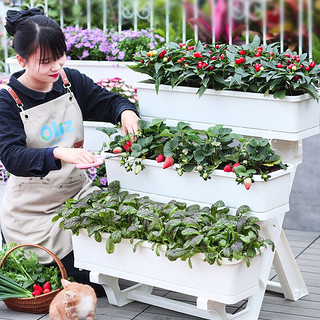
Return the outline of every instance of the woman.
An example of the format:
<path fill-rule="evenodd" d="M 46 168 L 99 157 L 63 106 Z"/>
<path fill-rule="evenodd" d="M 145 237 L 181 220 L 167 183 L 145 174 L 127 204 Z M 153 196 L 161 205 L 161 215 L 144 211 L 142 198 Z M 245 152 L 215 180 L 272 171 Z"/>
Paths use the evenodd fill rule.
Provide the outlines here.
<path fill-rule="evenodd" d="M 76 164 L 90 164 L 96 161 L 96 157 L 83 148 L 83 120 L 105 121 L 115 123 L 121 121 L 124 133 L 136 134 L 138 115 L 136 107 L 126 99 L 116 94 L 111 93 L 97 85 L 89 78 L 75 70 L 64 68 L 66 47 L 63 32 L 55 21 L 43 15 L 42 11 L 38 9 L 17 11 L 8 10 L 6 29 L 13 38 L 13 47 L 17 54 L 17 59 L 23 70 L 12 75 L 7 88 L 0 90 L 0 158 L 11 175 L 6 187 L 6 192 L 2 203 L 0 219 L 2 232 L 7 243 L 35 243 L 50 249 L 63 261 L 69 261 L 72 256 L 72 247 L 70 233 L 58 228 L 58 223 L 51 223 L 55 210 L 69 198 L 78 199 L 95 190 L 85 172 L 76 168 Z M 52 259 L 43 250 L 37 251 L 41 263 L 51 263 Z"/>

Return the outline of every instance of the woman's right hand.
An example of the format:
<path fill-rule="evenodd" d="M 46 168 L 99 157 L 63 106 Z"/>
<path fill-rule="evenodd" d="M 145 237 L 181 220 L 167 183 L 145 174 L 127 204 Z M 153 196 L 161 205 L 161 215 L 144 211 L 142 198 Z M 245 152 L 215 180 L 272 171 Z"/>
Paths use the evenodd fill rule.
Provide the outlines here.
<path fill-rule="evenodd" d="M 86 164 L 93 163 L 97 160 L 93 154 L 82 148 L 74 148 L 58 147 L 53 150 L 53 154 L 56 160 L 60 160 L 71 164 Z"/>

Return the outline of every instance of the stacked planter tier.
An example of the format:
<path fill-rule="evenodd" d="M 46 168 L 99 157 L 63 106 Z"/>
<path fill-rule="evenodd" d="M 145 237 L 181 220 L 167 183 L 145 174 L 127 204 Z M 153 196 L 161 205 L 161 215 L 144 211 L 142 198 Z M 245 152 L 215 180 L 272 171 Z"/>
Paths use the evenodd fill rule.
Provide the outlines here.
<path fill-rule="evenodd" d="M 254 176 L 255 181 L 248 191 L 243 185 L 239 185 L 235 182 L 236 177 L 234 173 L 221 170 L 215 170 L 207 181 L 203 180 L 196 171 L 178 176 L 174 166 L 166 169 L 162 169 L 162 164 L 158 163 L 154 160 L 142 160 L 146 168 L 137 175 L 133 171 L 127 172 L 123 166 L 120 166 L 120 158 L 106 158 L 106 168 L 108 181 L 120 180 L 122 188 L 131 190 L 138 193 L 141 192 L 153 193 L 169 197 L 205 203 L 213 203 L 218 200 L 223 200 L 228 207 L 237 208 L 242 205 L 247 204 L 253 212 L 258 212 L 262 214 L 275 209 L 288 205 L 294 167 L 290 164 L 286 170 L 279 170 L 272 173 L 269 181 L 263 181 L 259 175 Z"/>
<path fill-rule="evenodd" d="M 94 81 L 98 81 L 102 79 L 118 77 L 131 84 L 140 81 L 146 80 L 149 78 L 147 75 L 136 72 L 131 70 L 128 66 L 133 65 L 135 62 L 112 61 L 108 61 L 70 60 L 66 60 L 65 67 L 76 69 L 85 74 L 89 77 Z M 10 74 L 16 72 L 22 69 L 18 62 L 17 62 L 16 58 L 9 58 L 5 60 L 9 66 L 10 70 Z"/>
<path fill-rule="evenodd" d="M 165 257 L 165 251 L 160 249 L 160 256 L 157 256 L 151 248 L 151 244 L 146 242 L 139 245 L 136 252 L 132 252 L 135 242 L 130 244 L 130 240 L 124 239 L 120 243 L 115 245 L 115 252 L 109 255 L 105 250 L 105 245 L 108 234 L 103 234 L 103 239 L 101 243 L 96 242 L 93 238 L 88 239 L 88 235 L 86 230 L 81 230 L 79 236 L 72 236 L 74 253 L 76 257 L 76 265 L 81 268 L 90 269 L 92 264 L 95 265 L 95 270 L 104 274 L 146 284 L 184 293 L 196 296 L 204 296 L 215 301 L 228 304 L 235 303 L 257 292 L 259 284 L 259 272 L 261 257 L 258 255 L 254 258 L 250 260 L 250 267 L 248 268 L 243 260 L 235 261 L 237 260 L 230 261 L 223 259 L 222 267 L 215 263 L 212 265 L 203 261 L 205 255 L 199 254 L 192 257 L 192 269 L 189 267 L 188 262 L 179 260 L 172 262 Z"/>
<path fill-rule="evenodd" d="M 226 127 L 231 127 L 235 132 L 246 135 L 257 136 L 293 141 L 302 139 L 319 133 L 320 104 L 309 95 L 305 94 L 298 96 L 287 97 L 284 99 L 275 99 L 270 95 L 266 96 L 262 94 L 230 91 L 216 91 L 208 88 L 201 97 L 197 93 L 197 88 L 186 87 L 180 86 L 173 89 L 167 85 L 160 85 L 158 94 L 156 93 L 154 84 L 143 82 L 134 84 L 138 91 L 140 113 L 142 117 L 147 119 L 156 118 L 163 118 L 167 119 L 166 123 L 180 121 L 192 123 L 194 128 L 204 129 L 215 124 L 222 124 Z"/>
<path fill-rule="evenodd" d="M 138 90 L 140 115 L 144 119 L 165 118 L 168 125 L 182 121 L 190 123 L 193 128 L 204 129 L 217 124 L 232 128 L 234 132 L 249 136 L 269 138 L 271 143 L 288 166 L 287 170 L 279 170 L 271 173 L 271 178 L 266 182 L 261 179 L 259 175 L 253 177 L 255 181 L 249 190 L 235 182 L 235 174 L 216 170 L 212 173 L 210 180 L 204 181 L 197 172 L 185 173 L 180 177 L 173 166 L 162 170 L 162 165 L 152 160 L 142 160 L 146 168 L 137 175 L 120 166 L 120 158 L 112 158 L 106 159 L 108 181 L 119 180 L 122 189 L 148 196 L 157 201 L 174 199 L 180 201 L 190 201 L 202 205 L 211 204 L 221 199 L 233 212 L 242 205 L 249 205 L 252 214 L 260 219 L 261 235 L 272 240 L 276 247 L 276 253 L 266 249 L 248 269 L 242 262 L 224 264 L 220 267 L 207 265 L 201 261 L 195 260 L 191 270 L 185 261 L 167 261 L 163 256 L 157 257 L 148 245 L 140 247 L 134 254 L 131 245 L 127 240 L 116 245 L 115 252 L 109 256 L 105 251 L 106 234 L 102 243 L 96 243 L 84 231 L 78 236 L 73 236 L 76 267 L 90 270 L 91 281 L 104 285 L 110 304 L 121 306 L 136 300 L 161 307 L 212 320 L 258 320 L 266 288 L 283 293 L 287 299 L 297 300 L 309 293 L 308 292 L 282 228 L 284 216 L 289 209 L 289 198 L 296 167 L 301 162 L 302 154 L 300 140 L 319 133 L 320 106 L 307 95 L 291 97 L 281 100 L 259 94 L 225 91 L 221 92 L 207 90 L 200 99 L 196 93 L 197 89 L 180 87 L 172 89 L 168 86 L 161 86 L 157 96 L 153 84 L 135 83 Z M 152 290 L 153 285 L 171 290 L 197 296 L 196 306 L 153 295 Z M 234 314 L 227 314 L 226 304 L 234 303 L 247 298 L 248 302 L 245 309 Z M 118 283 L 119 277 L 138 283 L 121 291 Z M 267 281 L 273 263 L 280 283 Z"/>

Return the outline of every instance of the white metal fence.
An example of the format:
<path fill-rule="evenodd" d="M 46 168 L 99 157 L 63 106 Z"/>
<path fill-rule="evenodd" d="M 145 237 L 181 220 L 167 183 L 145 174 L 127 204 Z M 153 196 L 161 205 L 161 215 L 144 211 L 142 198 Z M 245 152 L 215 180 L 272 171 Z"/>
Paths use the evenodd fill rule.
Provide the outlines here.
<path fill-rule="evenodd" d="M 279 11 L 279 40 L 281 44 L 281 49 L 285 51 L 285 27 L 286 23 L 285 6 L 288 0 L 167 0 L 161 1 L 161 8 L 158 0 L 113 0 L 116 4 L 116 16 L 118 21 L 116 27 L 119 31 L 123 29 L 124 21 L 131 21 L 131 25 L 134 30 L 138 30 L 139 22 L 143 21 L 147 23 L 151 29 L 154 27 L 154 20 L 160 9 L 165 12 L 165 20 L 163 24 L 166 41 L 170 40 L 170 27 L 172 23 L 177 17 L 171 15 L 171 10 L 173 6 L 181 8 L 181 26 L 180 24 L 181 33 L 180 37 L 182 41 L 186 41 L 188 24 L 186 5 L 189 4 L 189 10 L 191 6 L 194 23 L 193 28 L 193 36 L 197 41 L 199 37 L 199 18 L 201 21 L 200 8 L 205 1 L 210 8 L 210 25 L 212 42 L 216 42 L 216 31 L 222 21 L 217 19 L 217 15 L 223 8 L 226 13 L 223 17 L 229 32 L 227 42 L 232 43 L 233 37 L 234 23 L 241 21 L 245 26 L 245 40 L 248 44 L 249 39 L 251 24 L 258 21 L 261 27 L 260 33 L 264 44 L 267 42 L 267 35 L 268 17 L 267 19 L 268 5 L 273 3 L 277 4 Z M 297 22 L 298 52 L 308 51 L 309 57 L 312 58 L 312 32 L 313 28 L 312 20 L 313 0 L 296 0 L 296 6 L 298 7 Z M 115 22 L 108 20 L 108 14 L 110 10 L 110 0 L 86 0 L 82 3 L 77 0 L 70 0 L 70 5 L 78 7 L 81 14 L 85 14 L 86 18 L 85 24 L 87 28 L 97 27 L 92 25 L 92 16 L 98 12 L 93 12 L 93 4 L 99 4 L 102 9 L 100 13 L 101 28 L 106 28 Z M 0 31 L 1 41 L 1 46 L 4 53 L 4 61 L 7 57 L 9 43 L 4 26 L 6 11 L 11 8 L 8 4 L 8 0 L 1 0 L 0 5 L 0 17 L 1 27 Z M 40 1 L 33 0 L 26 2 L 19 0 L 10 3 L 17 9 L 24 7 L 41 7 L 47 14 L 51 9 L 48 0 Z M 66 26 L 67 17 L 63 5 L 66 1 L 59 0 L 58 8 L 59 12 L 57 18 L 61 26 Z M 79 17 L 74 18 L 74 25 L 79 27 Z M 5 72 L 9 71 L 3 61 L 0 61 L 1 64 L 5 66 Z M 307 47 L 304 47 L 305 41 L 304 37 L 307 38 Z"/>

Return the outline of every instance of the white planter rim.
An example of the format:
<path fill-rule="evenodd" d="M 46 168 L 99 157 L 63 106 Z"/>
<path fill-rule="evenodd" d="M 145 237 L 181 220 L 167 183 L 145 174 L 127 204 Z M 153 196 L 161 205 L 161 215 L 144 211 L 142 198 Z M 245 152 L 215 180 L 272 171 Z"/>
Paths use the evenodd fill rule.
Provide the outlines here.
<path fill-rule="evenodd" d="M 276 99 L 270 94 L 266 95 L 262 93 L 247 92 L 230 90 L 220 90 L 208 89 L 202 94 L 205 95 L 228 96 L 236 96 L 236 98 L 256 99 L 265 100 L 270 100 L 281 103 L 281 102 L 285 101 L 294 103 L 312 99 L 314 99 L 307 93 L 295 96 L 287 96 L 282 99 Z M 172 91 L 181 92 L 192 93 L 196 94 L 199 88 L 194 87 L 180 86 L 176 86 L 173 88 L 169 85 L 160 84 L 159 91 L 167 91 L 171 92 Z M 155 89 L 155 84 L 148 81 L 139 81 L 134 84 L 137 89 Z M 201 99 L 201 97 L 198 98 Z"/>
<path fill-rule="evenodd" d="M 221 259 L 222 265 L 228 266 L 226 265 L 235 265 L 240 263 L 244 261 L 243 259 L 239 260 L 232 259 L 231 261 L 224 257 Z M 141 241 L 141 239 L 135 239 L 131 244 L 130 239 L 124 238 L 122 238 L 120 243 L 119 244 L 124 243 L 129 244 L 133 247 L 137 242 Z M 198 253 L 191 257 L 191 260 L 195 259 L 200 260 L 201 260 L 205 263 L 208 263 L 204 261 L 205 257 L 206 256 L 202 253 Z M 152 243 L 147 240 L 142 240 L 145 242 L 143 242 L 139 245 L 146 248 L 148 248 L 152 251 L 151 246 L 152 248 Z M 101 235 L 103 239 L 107 239 L 111 236 L 110 235 L 109 233 L 102 233 Z M 80 233 L 89 237 L 86 229 L 80 229 Z M 161 247 L 162 246 L 160 250 L 164 252 L 166 251 L 162 248 L 162 247 L 166 247 L 162 243 Z M 117 244 L 115 244 L 115 252 L 113 253 L 116 253 L 117 248 Z M 106 252 L 106 254 L 110 254 L 108 253 Z M 155 251 L 154 254 L 156 254 Z"/>
<path fill-rule="evenodd" d="M 280 169 L 275 171 L 268 174 L 268 175 L 272 176 L 268 179 L 270 180 L 274 179 L 283 175 L 291 173 L 294 169 L 294 165 L 290 164 L 287 164 L 287 170 Z M 235 179 L 237 175 L 233 172 L 226 172 L 220 169 L 216 169 L 212 172 L 211 176 L 222 176 Z M 162 167 L 164 163 L 159 163 L 155 160 L 146 159 L 142 160 L 139 158 L 136 159 L 142 161 L 142 163 L 152 167 Z M 264 181 L 261 177 L 260 175 L 256 174 L 257 175 L 253 175 L 254 182 L 255 181 Z M 164 169 L 165 170 L 175 170 L 178 166 L 179 165 L 175 164 L 174 165 L 168 168 Z M 115 161 L 119 161 L 120 159 L 119 157 L 116 157 L 107 159 L 108 161 L 112 160 Z M 113 153 L 107 153 L 106 151 L 105 155 L 113 155 Z M 188 175 L 188 172 L 183 173 Z M 148 168 L 147 168 L 143 170 L 148 170 Z M 198 178 L 201 179 L 200 175 Z M 120 168 L 124 170 L 126 169 L 122 168 Z M 192 172 L 196 172 L 195 170 Z"/>

